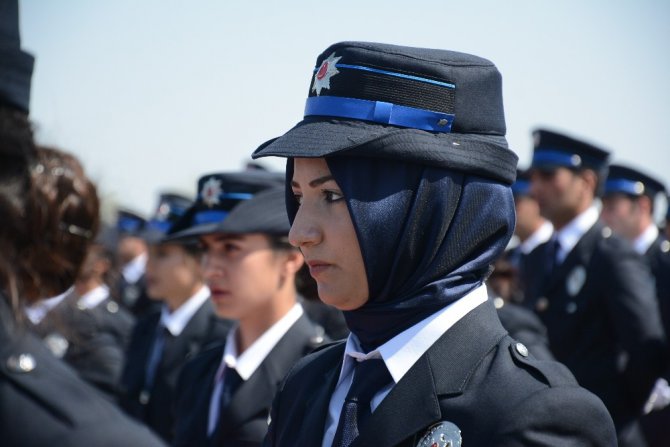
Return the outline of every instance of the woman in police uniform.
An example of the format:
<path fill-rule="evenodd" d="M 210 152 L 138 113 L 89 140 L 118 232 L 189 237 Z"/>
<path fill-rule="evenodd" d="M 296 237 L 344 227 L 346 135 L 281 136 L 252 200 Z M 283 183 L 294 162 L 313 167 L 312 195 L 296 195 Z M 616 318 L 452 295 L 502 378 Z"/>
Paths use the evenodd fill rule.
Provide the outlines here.
<path fill-rule="evenodd" d="M 570 373 L 559 363 L 536 361 L 524 346 L 507 336 L 483 285 L 492 263 L 503 251 L 514 228 L 514 206 L 509 185 L 514 181 L 517 157 L 506 147 L 500 74 L 490 61 L 460 53 L 355 42 L 334 44 L 319 56 L 314 70 L 304 120 L 286 134 L 260 147 L 254 156 L 287 156 L 287 205 L 292 224 L 289 240 L 303 252 L 322 300 L 342 310 L 352 333 L 348 340 L 313 353 L 293 368 L 275 399 L 266 446 L 322 445 L 327 446 L 463 445 L 470 446 L 556 445 L 611 446 L 616 442 L 612 422 L 601 401 L 578 385 Z"/>

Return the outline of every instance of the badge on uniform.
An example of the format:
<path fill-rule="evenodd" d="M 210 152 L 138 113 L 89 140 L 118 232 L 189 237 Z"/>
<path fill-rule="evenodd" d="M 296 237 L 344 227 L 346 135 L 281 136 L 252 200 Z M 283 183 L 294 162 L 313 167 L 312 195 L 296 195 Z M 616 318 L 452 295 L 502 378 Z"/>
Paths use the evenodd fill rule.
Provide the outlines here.
<path fill-rule="evenodd" d="M 44 341 L 47 347 L 52 353 L 55 357 L 60 358 L 64 357 L 69 347 L 69 343 L 67 339 L 58 333 L 51 333 L 44 338 Z"/>
<path fill-rule="evenodd" d="M 580 265 L 572 269 L 567 278 L 566 283 L 566 289 L 569 295 L 573 297 L 579 293 L 583 286 L 586 280 L 587 275 L 585 267 Z"/>
<path fill-rule="evenodd" d="M 462 443 L 461 432 L 459 428 L 453 423 L 447 421 L 443 421 L 430 427 L 425 435 L 418 442 L 417 447 L 461 447 Z"/>

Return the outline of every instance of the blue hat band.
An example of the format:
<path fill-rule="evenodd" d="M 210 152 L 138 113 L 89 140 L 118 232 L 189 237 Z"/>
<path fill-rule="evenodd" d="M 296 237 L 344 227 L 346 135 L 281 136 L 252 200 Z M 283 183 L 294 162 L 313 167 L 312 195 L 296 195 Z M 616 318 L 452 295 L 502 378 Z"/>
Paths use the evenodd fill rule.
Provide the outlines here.
<path fill-rule="evenodd" d="M 209 223 L 214 223 L 223 221 L 229 213 L 225 211 L 213 210 L 208 211 L 202 211 L 195 214 L 193 218 L 194 225 L 197 225 Z"/>
<path fill-rule="evenodd" d="M 538 150 L 536 149 L 533 156 L 532 162 L 532 166 L 555 165 L 574 168 L 579 167 L 583 164 L 580 155 L 563 152 L 556 150 Z"/>
<path fill-rule="evenodd" d="M 529 195 L 530 191 L 530 182 L 526 180 L 517 180 L 514 184 L 513 183 L 511 187 L 513 195 Z"/>
<path fill-rule="evenodd" d="M 247 200 L 253 198 L 254 194 L 250 193 L 242 193 L 227 192 L 219 194 L 218 198 L 221 200 Z M 198 199 L 202 199 L 203 197 L 202 193 L 198 193 Z"/>
<path fill-rule="evenodd" d="M 619 193 L 623 193 L 638 196 L 643 194 L 645 190 L 644 186 L 641 182 L 624 179 L 613 179 L 605 181 L 605 194 Z"/>
<path fill-rule="evenodd" d="M 135 219 L 124 217 L 120 217 L 117 223 L 117 227 L 119 231 L 129 233 L 133 233 L 139 231 L 142 225 L 141 221 Z"/>
<path fill-rule="evenodd" d="M 147 225 L 150 229 L 154 229 L 164 233 L 167 233 L 171 225 L 171 222 L 164 220 L 153 219 L 149 221 Z"/>
<path fill-rule="evenodd" d="M 307 98 L 304 117 L 316 115 L 355 119 L 430 131 L 449 133 L 455 116 L 450 114 L 425 110 L 394 104 L 388 102 L 330 96 L 315 96 Z"/>

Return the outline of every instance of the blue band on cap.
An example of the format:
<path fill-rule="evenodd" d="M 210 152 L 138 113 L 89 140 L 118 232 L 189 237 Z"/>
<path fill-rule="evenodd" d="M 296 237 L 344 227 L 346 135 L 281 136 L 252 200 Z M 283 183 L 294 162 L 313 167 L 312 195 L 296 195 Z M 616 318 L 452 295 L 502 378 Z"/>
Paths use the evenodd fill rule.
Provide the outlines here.
<path fill-rule="evenodd" d="M 214 223 L 223 221 L 229 213 L 225 211 L 213 210 L 209 211 L 202 211 L 195 214 L 193 218 L 194 225 L 209 223 Z"/>
<path fill-rule="evenodd" d="M 248 200 L 254 197 L 255 196 L 251 193 L 245 193 L 225 192 L 227 193 L 222 193 L 217 197 L 221 200 L 227 199 L 240 200 Z M 203 197 L 201 193 L 197 195 L 200 199 Z"/>
<path fill-rule="evenodd" d="M 530 191 L 530 182 L 526 180 L 518 180 L 513 184 L 512 184 L 511 188 L 514 195 L 528 195 Z"/>
<path fill-rule="evenodd" d="M 154 229 L 164 233 L 167 233 L 171 225 L 171 222 L 164 220 L 153 219 L 149 221 L 147 225 L 150 229 Z"/>
<path fill-rule="evenodd" d="M 451 131 L 454 115 L 398 105 L 386 102 L 364 100 L 360 99 L 331 96 L 317 96 L 306 99 L 305 116 L 320 115 L 355 119 L 437 132 L 447 133 Z"/>
<path fill-rule="evenodd" d="M 117 221 L 117 227 L 120 231 L 124 232 L 133 233 L 138 231 L 142 225 L 142 222 L 136 219 L 123 217 Z"/>
<path fill-rule="evenodd" d="M 444 87 L 448 88 L 455 89 L 455 85 L 450 83 L 443 82 L 411 75 L 384 70 L 363 66 L 344 64 L 336 64 L 335 67 L 338 68 L 346 68 L 377 73 L 411 80 L 427 83 Z M 314 72 L 316 73 L 320 67 L 315 67 Z"/>
<path fill-rule="evenodd" d="M 572 154 L 556 150 L 535 149 L 531 165 L 533 166 L 548 164 L 570 167 L 580 167 L 582 164 L 581 157 L 576 154 Z"/>
<path fill-rule="evenodd" d="M 614 179 L 605 181 L 605 194 L 618 193 L 624 193 L 637 196 L 643 194 L 644 190 L 644 186 L 641 182 L 623 179 Z"/>

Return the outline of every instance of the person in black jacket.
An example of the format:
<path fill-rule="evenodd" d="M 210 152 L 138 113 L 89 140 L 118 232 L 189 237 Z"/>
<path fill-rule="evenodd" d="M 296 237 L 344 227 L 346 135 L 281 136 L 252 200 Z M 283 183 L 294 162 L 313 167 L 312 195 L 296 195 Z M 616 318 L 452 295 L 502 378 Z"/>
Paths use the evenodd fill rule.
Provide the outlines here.
<path fill-rule="evenodd" d="M 78 447 L 127 445 L 153 447 L 163 444 L 145 428 L 127 418 L 95 389 L 80 378 L 75 371 L 53 356 L 39 339 L 29 332 L 21 309 L 41 297 L 56 295 L 64 291 L 74 282 L 98 224 L 98 202 L 95 188 L 82 172 L 70 169 L 68 164 L 47 167 L 39 161 L 28 116 L 29 96 L 33 57 L 21 51 L 18 27 L 18 5 L 16 0 L 0 0 L 0 217 L 0 352 L 0 444 L 8 447 L 55 445 Z"/>
<path fill-rule="evenodd" d="M 670 331 L 670 295 L 664 294 L 661 285 L 666 277 L 670 277 L 670 269 L 662 261 L 662 253 L 670 252 L 670 244 L 660 232 L 654 221 L 654 204 L 658 194 L 665 194 L 665 188 L 661 182 L 647 174 L 628 166 L 611 164 L 605 184 L 602 202 L 601 218 L 615 233 L 631 242 L 635 251 L 641 255 L 650 268 L 656 284 L 656 294 L 666 336 Z M 640 422 L 648 444 L 653 447 L 665 445 L 670 437 L 670 388 L 668 382 L 670 371 L 666 371 L 663 377 L 658 379 L 652 393 L 645 406 L 645 413 L 649 413 Z M 670 354 L 665 360 L 670 364 Z"/>
<path fill-rule="evenodd" d="M 183 214 L 187 208 L 186 198 L 172 194 L 160 196 L 156 216 L 151 219 L 142 235 L 147 242 L 149 250 L 145 277 L 148 297 L 162 304 L 158 311 L 152 312 L 139 319 L 133 331 L 126 357 L 121 386 L 123 391 L 120 402 L 123 409 L 146 424 L 166 441 L 171 442 L 174 435 L 175 421 L 174 417 L 175 391 L 180 371 L 188 359 L 224 339 L 231 323 L 216 316 L 210 301 L 210 292 L 205 284 L 200 265 L 201 247 L 192 241 L 180 240 L 167 240 L 171 227 Z"/>
<path fill-rule="evenodd" d="M 343 42 L 332 45 L 318 57 L 313 73 L 303 121 L 284 135 L 259 147 L 253 156 L 288 156 L 286 179 L 287 207 L 292 224 L 288 240 L 302 251 L 323 301 L 342 310 L 352 334 L 346 339 L 303 358 L 289 373 L 274 401 L 266 446 L 406 446 L 423 445 L 508 446 L 532 445 L 611 446 L 616 444 L 612 422 L 601 400 L 579 386 L 563 364 L 536 360 L 522 343 L 512 339 L 502 327 L 483 284 L 495 259 L 502 253 L 514 230 L 514 206 L 510 185 L 514 181 L 517 157 L 506 147 L 501 78 L 495 66 L 485 59 L 461 53 L 360 42 Z"/>
<path fill-rule="evenodd" d="M 534 135 L 534 152 L 531 167 L 531 193 L 539 203 L 541 213 L 554 224 L 555 233 L 551 240 L 531 253 L 527 278 L 532 280 L 527 286 L 525 303 L 537 311 L 548 330 L 550 348 L 557 360 L 568 366 L 580 384 L 600 397 L 610 412 L 617 428 L 619 446 L 645 446 L 638 421 L 656 379 L 663 373 L 665 337 L 660 318 L 653 280 L 649 268 L 626 240 L 621 239 L 600 222 L 595 200 L 602 190 L 609 152 L 593 145 L 562 134 L 546 130 L 537 130 Z"/>
<path fill-rule="evenodd" d="M 198 184 L 203 203 L 196 208 L 180 237 L 198 237 L 205 248 L 203 267 L 205 276 L 212 293 L 212 301 L 219 316 L 238 321 L 221 345 L 197 356 L 184 367 L 178 383 L 176 412 L 177 425 L 174 446 L 259 446 L 266 434 L 272 399 L 280 382 L 295 362 L 324 341 L 323 330 L 309 320 L 299 300 L 294 278 L 303 265 L 302 254 L 286 242 L 289 225 L 284 203 L 284 190 L 281 184 L 282 177 L 259 172 L 206 175 Z M 218 198 L 218 203 L 209 208 L 206 203 L 215 201 L 213 195 Z M 206 223 L 201 223 L 209 217 L 213 219 Z"/>

